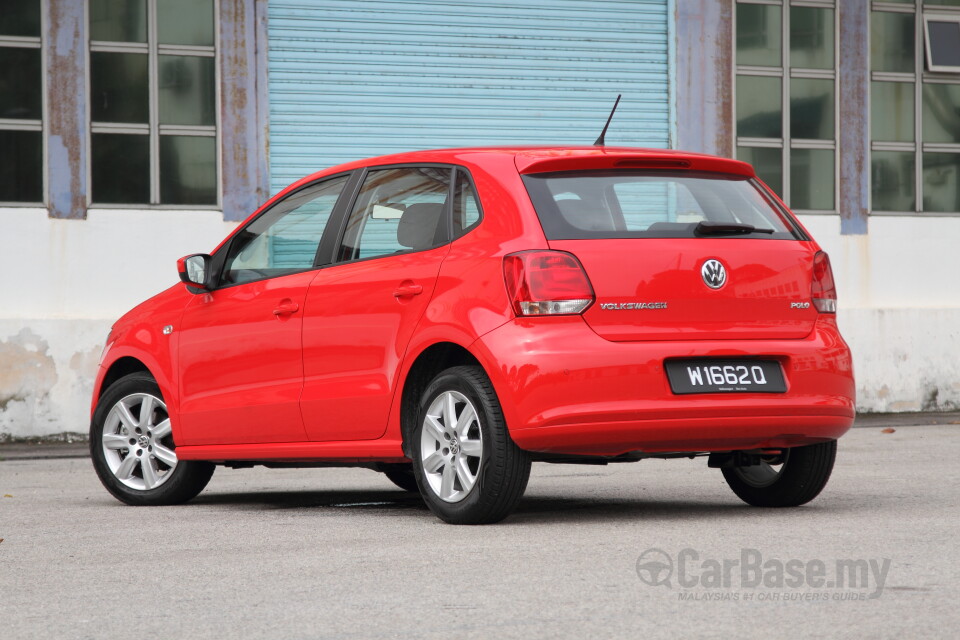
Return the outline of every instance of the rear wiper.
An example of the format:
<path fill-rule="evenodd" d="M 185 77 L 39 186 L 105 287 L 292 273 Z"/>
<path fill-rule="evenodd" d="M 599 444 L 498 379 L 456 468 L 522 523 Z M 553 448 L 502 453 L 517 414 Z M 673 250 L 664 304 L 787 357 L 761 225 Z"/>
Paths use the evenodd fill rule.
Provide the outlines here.
<path fill-rule="evenodd" d="M 694 230 L 695 235 L 702 236 L 735 235 L 754 233 L 761 233 L 770 234 L 774 233 L 774 229 L 761 228 L 757 228 L 749 224 L 701 221 L 697 225 Z"/>

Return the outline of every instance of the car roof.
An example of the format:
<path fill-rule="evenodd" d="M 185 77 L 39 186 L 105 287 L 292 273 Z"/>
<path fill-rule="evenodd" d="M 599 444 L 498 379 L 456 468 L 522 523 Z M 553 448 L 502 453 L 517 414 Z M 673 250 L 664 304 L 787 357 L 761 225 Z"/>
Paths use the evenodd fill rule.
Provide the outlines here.
<path fill-rule="evenodd" d="M 299 180 L 285 189 L 280 195 L 322 177 L 366 167 L 400 164 L 434 163 L 466 165 L 470 169 L 470 156 L 500 156 L 504 163 L 513 163 L 521 174 L 577 170 L 625 169 L 646 169 L 711 172 L 733 174 L 750 178 L 755 177 L 753 167 L 745 162 L 703 154 L 670 149 L 626 147 L 570 146 L 534 146 L 514 145 L 508 146 L 471 147 L 411 151 L 356 160 L 316 172 Z"/>

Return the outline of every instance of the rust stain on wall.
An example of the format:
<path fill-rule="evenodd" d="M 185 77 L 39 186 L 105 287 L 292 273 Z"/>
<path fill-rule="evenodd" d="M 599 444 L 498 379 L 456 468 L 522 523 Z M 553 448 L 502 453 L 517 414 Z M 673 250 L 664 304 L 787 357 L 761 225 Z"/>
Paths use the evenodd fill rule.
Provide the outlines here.
<path fill-rule="evenodd" d="M 47 121 L 45 125 L 49 133 L 47 159 L 49 216 L 56 218 L 85 219 L 87 198 L 85 175 L 86 161 L 84 132 L 86 120 L 84 73 L 85 60 L 84 7 L 82 0 L 46 0 L 49 21 L 46 51 L 47 55 Z"/>
<path fill-rule="evenodd" d="M 220 18 L 221 114 L 223 207 L 225 220 L 242 220 L 267 199 L 268 192 L 263 168 L 267 152 L 258 133 L 266 106 L 259 104 L 259 81 L 263 70 L 259 68 L 261 50 L 265 45 L 256 27 L 256 17 L 258 8 L 256 0 L 237 0 L 221 3 Z"/>
<path fill-rule="evenodd" d="M 90 349 L 74 353 L 69 360 L 69 369 L 75 374 L 75 381 L 72 386 L 76 394 L 85 399 L 91 397 L 98 368 L 103 345 L 96 345 Z"/>
<path fill-rule="evenodd" d="M 85 375 L 95 375 L 98 367 L 100 353 L 103 347 L 98 345 L 88 350 L 74 353 L 70 360 L 69 365 L 71 369 Z"/>
<path fill-rule="evenodd" d="M 0 342 L 0 415 L 14 402 L 29 402 L 46 396 L 57 381 L 58 377 L 54 360 L 49 353 L 49 344 L 29 329 L 24 327 L 19 333 Z"/>
<path fill-rule="evenodd" d="M 734 153 L 733 128 L 733 3 L 713 0 L 685 0 L 676 4 L 676 66 L 677 146 L 682 149 L 731 157 Z"/>
<path fill-rule="evenodd" d="M 839 112 L 838 137 L 839 193 L 838 207 L 841 219 L 841 233 L 854 235 L 868 233 L 869 182 L 869 155 L 870 133 L 866 116 L 869 97 L 869 8 L 858 0 L 842 0 L 838 3 L 839 17 Z"/>
<path fill-rule="evenodd" d="M 718 78 L 717 95 L 718 118 L 722 126 L 717 127 L 714 144 L 718 154 L 730 157 L 734 157 L 734 143 L 732 133 L 733 111 L 733 59 L 734 53 L 733 30 L 733 3 L 721 3 L 717 42 L 715 44 L 713 63 L 714 67 L 714 77 Z"/>

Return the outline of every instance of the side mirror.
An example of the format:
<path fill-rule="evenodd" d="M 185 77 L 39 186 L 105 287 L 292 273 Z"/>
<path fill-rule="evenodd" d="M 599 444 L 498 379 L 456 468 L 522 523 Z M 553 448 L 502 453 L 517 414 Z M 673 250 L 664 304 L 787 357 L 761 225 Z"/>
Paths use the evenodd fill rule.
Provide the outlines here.
<path fill-rule="evenodd" d="M 210 271 L 211 256 L 204 254 L 194 254 L 179 259 L 177 262 L 178 273 L 181 281 L 185 283 L 190 291 L 194 293 L 199 293 L 209 289 L 208 282 Z"/>

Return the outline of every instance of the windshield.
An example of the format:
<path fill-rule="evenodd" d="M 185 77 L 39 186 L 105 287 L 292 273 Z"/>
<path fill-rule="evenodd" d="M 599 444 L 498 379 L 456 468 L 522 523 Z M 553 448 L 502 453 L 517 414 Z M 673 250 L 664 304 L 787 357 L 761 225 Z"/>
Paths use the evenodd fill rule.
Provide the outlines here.
<path fill-rule="evenodd" d="M 665 238 L 726 237 L 776 239 L 803 239 L 803 235 L 793 222 L 763 194 L 754 182 L 741 176 L 687 172 L 675 173 L 648 171 L 596 171 L 592 172 L 568 172 L 524 175 L 523 179 L 548 240 L 607 238 Z"/>

